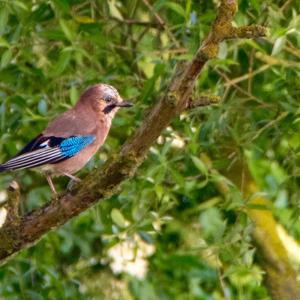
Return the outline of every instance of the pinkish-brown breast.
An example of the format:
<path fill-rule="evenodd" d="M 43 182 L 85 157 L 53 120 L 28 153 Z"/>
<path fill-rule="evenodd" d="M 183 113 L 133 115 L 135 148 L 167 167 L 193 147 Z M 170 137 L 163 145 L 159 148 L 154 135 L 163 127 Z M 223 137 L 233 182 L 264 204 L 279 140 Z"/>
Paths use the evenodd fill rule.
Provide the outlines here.
<path fill-rule="evenodd" d="M 64 113 L 50 123 L 48 127 L 43 131 L 43 135 L 48 136 L 63 137 L 67 138 L 68 137 L 82 135 L 95 135 L 96 137 L 95 141 L 73 157 L 59 163 L 47 166 L 47 170 L 50 170 L 58 175 L 57 173 L 65 173 L 72 174 L 82 169 L 91 158 L 99 149 L 104 142 L 108 134 L 111 124 L 111 119 L 106 117 L 102 112 L 96 112 L 88 108 L 82 109 L 76 107 Z"/>

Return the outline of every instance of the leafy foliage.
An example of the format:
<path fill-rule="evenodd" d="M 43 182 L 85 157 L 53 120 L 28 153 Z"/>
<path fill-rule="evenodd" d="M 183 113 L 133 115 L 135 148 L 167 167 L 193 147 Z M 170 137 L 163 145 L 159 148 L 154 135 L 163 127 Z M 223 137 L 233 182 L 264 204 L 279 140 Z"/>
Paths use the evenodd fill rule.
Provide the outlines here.
<path fill-rule="evenodd" d="M 272 202 L 272 212 L 296 240 L 300 240 L 299 203 L 299 88 L 300 27 L 299 4 L 295 1 L 240 1 L 235 25 L 267 24 L 270 29 L 270 37 L 266 39 L 234 41 L 223 43 L 217 59 L 211 61 L 201 74 L 195 90 L 195 97 L 204 94 L 214 94 L 222 97 L 222 104 L 187 112 L 174 121 L 153 146 L 147 158 L 134 179 L 124 184 L 121 193 L 89 210 L 56 231 L 49 234 L 35 246 L 21 253 L 0 269 L 0 299 L 174 299 L 178 300 L 203 299 L 270 299 L 263 284 L 263 271 L 255 259 L 255 248 L 251 239 L 252 224 L 245 213 L 248 199 L 243 199 L 237 187 L 221 174 L 237 157 L 244 156 L 258 184 Z M 99 81 L 115 85 L 125 99 L 132 98 L 136 104 L 132 111 L 120 112 L 115 121 L 108 140 L 94 160 L 80 173 L 81 177 L 96 165 L 101 165 L 125 140 L 140 123 L 147 110 L 164 92 L 176 63 L 190 59 L 209 29 L 216 13 L 216 1 L 179 1 L 161 0 L 151 1 L 50 0 L 0 1 L 0 158 L 2 162 L 13 155 L 42 130 L 50 119 L 72 106 L 86 87 Z M 50 199 L 50 190 L 44 178 L 34 171 L 22 171 L 14 174 L 4 173 L 0 178 L 1 196 L 11 179 L 16 177 L 22 187 L 22 212 L 29 211 Z M 133 265 L 118 272 L 112 267 L 115 258 L 110 251 L 116 247 L 128 250 L 128 242 L 134 255 L 143 246 L 146 250 L 136 267 L 138 271 L 146 267 L 146 275 L 134 274 Z M 66 187 L 67 179 L 59 178 L 54 181 L 62 191 Z M 225 183 L 230 187 L 226 195 L 220 193 L 219 186 Z M 151 245 L 155 251 L 146 253 Z M 295 265 L 299 269 L 299 258 Z"/>

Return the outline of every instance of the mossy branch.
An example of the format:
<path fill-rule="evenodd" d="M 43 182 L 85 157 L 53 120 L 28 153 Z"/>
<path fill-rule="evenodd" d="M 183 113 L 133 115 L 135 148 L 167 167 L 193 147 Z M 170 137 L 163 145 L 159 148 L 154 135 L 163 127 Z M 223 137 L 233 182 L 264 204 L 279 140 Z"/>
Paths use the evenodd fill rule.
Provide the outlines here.
<path fill-rule="evenodd" d="M 228 29 L 232 28 L 232 21 L 237 9 L 237 4 L 236 0 L 223 0 L 220 5 L 217 16 L 214 22 L 210 33 L 191 61 L 179 67 L 172 79 L 165 95 L 152 109 L 143 122 L 141 126 L 122 148 L 119 154 L 114 156 L 106 163 L 104 167 L 97 169 L 90 174 L 79 184 L 75 186 L 73 190 L 61 195 L 58 201 L 54 201 L 21 217 L 15 226 L 6 222 L 0 230 L 0 234 L 7 233 L 9 238 L 14 239 L 14 244 L 3 242 L 1 246 L 0 257 L 0 263 L 13 254 L 35 243 L 46 233 L 58 227 L 99 201 L 109 197 L 119 189 L 121 183 L 125 180 L 133 176 L 137 168 L 141 163 L 150 147 L 161 134 L 171 121 L 175 117 L 188 107 L 192 92 L 197 78 L 206 62 L 217 55 L 219 43 L 228 37 Z M 261 37 L 266 33 L 262 29 Z"/>
<path fill-rule="evenodd" d="M 8 195 L 8 200 L 5 205 L 1 207 L 3 218 L 4 218 L 2 226 L 0 224 L 0 257 L 5 256 L 3 257 L 8 257 L 13 253 L 15 249 L 19 247 L 20 240 L 20 233 L 22 229 L 20 227 L 21 222 L 19 213 L 20 201 L 20 191 L 18 183 L 16 181 L 12 181 L 7 191 Z"/>
<path fill-rule="evenodd" d="M 208 106 L 213 104 L 217 104 L 220 102 L 221 98 L 222 97 L 210 95 L 205 95 L 207 96 L 201 96 L 194 99 L 190 99 L 190 100 L 187 107 L 188 109 L 192 109 L 200 107 Z"/>

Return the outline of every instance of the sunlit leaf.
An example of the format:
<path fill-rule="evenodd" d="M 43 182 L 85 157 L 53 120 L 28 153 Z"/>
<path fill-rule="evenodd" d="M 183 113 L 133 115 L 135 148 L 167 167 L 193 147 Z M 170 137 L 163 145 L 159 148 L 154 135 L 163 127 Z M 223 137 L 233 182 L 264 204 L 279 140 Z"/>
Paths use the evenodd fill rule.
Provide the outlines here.
<path fill-rule="evenodd" d="M 206 166 L 203 162 L 203 161 L 198 158 L 199 157 L 191 156 L 191 158 L 194 164 L 198 169 L 201 173 L 206 174 L 207 174 L 208 170 L 207 172 L 207 168 Z"/>
<path fill-rule="evenodd" d="M 75 30 L 74 24 L 70 21 L 64 20 L 65 19 L 60 19 L 60 25 L 65 35 L 70 41 L 74 41 L 76 35 Z"/>
<path fill-rule="evenodd" d="M 112 16 L 118 19 L 123 20 L 122 14 L 120 12 L 117 6 L 117 4 L 118 2 L 114 0 L 108 2 L 110 13 Z"/>
<path fill-rule="evenodd" d="M 113 208 L 115 209 L 112 209 L 111 213 L 111 217 L 114 223 L 119 226 L 119 227 L 124 228 L 127 226 L 126 220 L 119 209 Z"/>
<path fill-rule="evenodd" d="M 280 53 L 280 52 L 283 48 L 285 44 L 286 40 L 287 39 L 283 36 L 278 38 L 277 38 L 274 44 L 272 51 L 272 55 L 274 55 L 274 56 Z"/>
<path fill-rule="evenodd" d="M 95 20 L 88 16 L 75 16 L 74 19 L 78 22 L 84 24 L 90 24 L 95 22 Z"/>

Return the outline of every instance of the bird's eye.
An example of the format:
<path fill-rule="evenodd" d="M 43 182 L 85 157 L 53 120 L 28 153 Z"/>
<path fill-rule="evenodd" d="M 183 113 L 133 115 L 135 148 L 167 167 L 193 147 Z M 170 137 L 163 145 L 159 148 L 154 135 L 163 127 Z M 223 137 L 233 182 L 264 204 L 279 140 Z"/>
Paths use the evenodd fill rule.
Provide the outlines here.
<path fill-rule="evenodd" d="M 108 103 L 113 101 L 113 97 L 111 96 L 107 96 L 103 98 L 104 101 Z"/>

